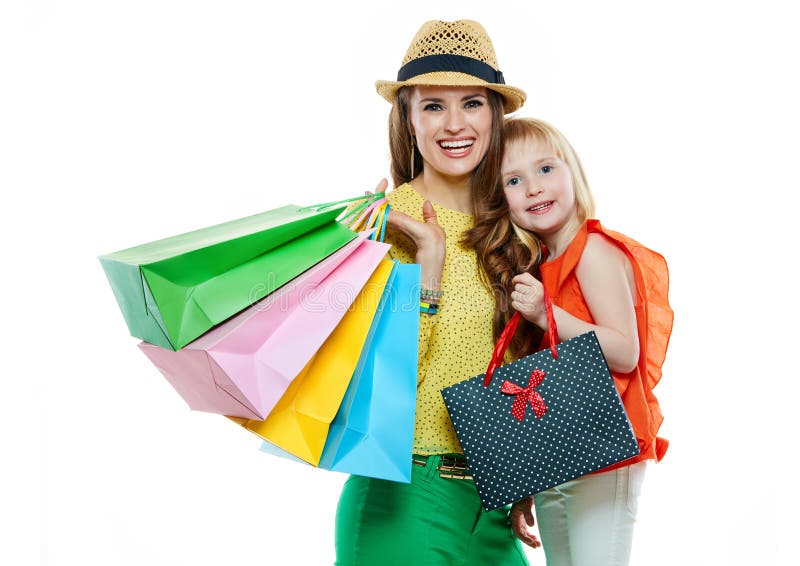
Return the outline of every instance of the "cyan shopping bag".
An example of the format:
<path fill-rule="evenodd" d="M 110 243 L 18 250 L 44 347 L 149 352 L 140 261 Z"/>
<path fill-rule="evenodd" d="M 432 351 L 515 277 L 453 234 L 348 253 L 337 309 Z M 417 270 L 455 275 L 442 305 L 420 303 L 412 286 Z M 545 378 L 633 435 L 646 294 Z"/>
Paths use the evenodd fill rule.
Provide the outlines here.
<path fill-rule="evenodd" d="M 213 327 L 266 296 L 355 238 L 355 233 L 335 220 L 345 206 L 342 202 L 306 207 L 289 205 L 259 214 L 160 240 L 99 257 L 131 334 L 150 343 L 175 350 L 181 348 Z M 372 201 L 377 195 L 354 199 Z"/>
<path fill-rule="evenodd" d="M 385 292 L 379 312 L 374 321 L 368 348 L 364 350 L 339 410 L 331 426 L 319 466 L 331 470 L 402 482 L 410 482 L 416 399 L 418 357 L 420 266 L 416 264 L 404 264 L 396 263 L 395 276 Z"/>
<path fill-rule="evenodd" d="M 554 318 L 550 318 L 551 349 L 540 351 L 498 368 L 521 315 L 515 313 L 498 341 L 487 372 L 443 389 L 442 395 L 476 484 L 484 508 L 488 511 L 638 455 L 639 449 L 633 430 L 594 332 L 586 333 L 558 344 Z"/>
<path fill-rule="evenodd" d="M 263 420 L 344 317 L 357 293 L 361 290 L 388 251 L 388 244 L 366 240 L 368 234 L 362 234 L 342 248 L 261 301 L 216 327 L 177 351 L 143 342 L 138 345 L 192 409 L 230 416 Z"/>

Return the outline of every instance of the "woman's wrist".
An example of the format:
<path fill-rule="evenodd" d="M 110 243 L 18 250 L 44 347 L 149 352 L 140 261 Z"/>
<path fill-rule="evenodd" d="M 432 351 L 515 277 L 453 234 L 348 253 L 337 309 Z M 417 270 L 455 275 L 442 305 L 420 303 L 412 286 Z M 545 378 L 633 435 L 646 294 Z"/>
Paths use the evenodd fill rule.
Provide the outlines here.
<path fill-rule="evenodd" d="M 420 264 L 421 268 L 421 288 L 428 289 L 434 291 L 440 291 L 441 281 L 444 263 L 444 257 L 437 257 L 418 252 L 416 256 L 416 263 Z"/>
<path fill-rule="evenodd" d="M 420 312 L 425 314 L 432 315 L 438 314 L 441 300 L 443 296 L 443 292 L 439 290 L 433 290 L 423 286 L 420 290 Z"/>

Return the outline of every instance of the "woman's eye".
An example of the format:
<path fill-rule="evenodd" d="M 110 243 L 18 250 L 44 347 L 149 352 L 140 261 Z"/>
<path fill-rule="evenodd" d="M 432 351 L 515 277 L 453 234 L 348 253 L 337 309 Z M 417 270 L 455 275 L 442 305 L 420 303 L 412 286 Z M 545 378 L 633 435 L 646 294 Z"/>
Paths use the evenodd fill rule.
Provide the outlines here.
<path fill-rule="evenodd" d="M 483 106 L 483 102 L 479 100 L 475 99 L 471 100 L 470 100 L 465 103 L 465 108 L 478 108 L 482 106 Z"/>
<path fill-rule="evenodd" d="M 544 174 L 548 174 L 551 172 L 552 172 L 553 167 L 550 165 L 543 165 L 539 170 L 540 173 Z"/>
<path fill-rule="evenodd" d="M 521 179 L 518 177 L 512 177 L 507 180 L 506 185 L 509 186 L 517 186 L 520 182 L 521 184 Z"/>
<path fill-rule="evenodd" d="M 434 103 L 430 103 L 424 106 L 424 111 L 438 111 L 442 110 L 442 106 L 440 104 Z"/>

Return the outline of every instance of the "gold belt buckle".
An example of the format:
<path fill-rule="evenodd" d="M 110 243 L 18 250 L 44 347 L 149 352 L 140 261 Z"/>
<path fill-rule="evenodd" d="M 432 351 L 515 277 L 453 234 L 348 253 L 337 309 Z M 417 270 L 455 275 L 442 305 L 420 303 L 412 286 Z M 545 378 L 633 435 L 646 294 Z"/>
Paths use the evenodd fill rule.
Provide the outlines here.
<path fill-rule="evenodd" d="M 412 464 L 415 465 L 422 466 L 426 466 L 428 458 L 428 456 L 422 456 L 412 455 Z"/>
<path fill-rule="evenodd" d="M 440 477 L 454 479 L 474 479 L 468 468 L 466 460 L 462 457 L 443 455 L 440 460 L 440 463 L 438 467 Z"/>

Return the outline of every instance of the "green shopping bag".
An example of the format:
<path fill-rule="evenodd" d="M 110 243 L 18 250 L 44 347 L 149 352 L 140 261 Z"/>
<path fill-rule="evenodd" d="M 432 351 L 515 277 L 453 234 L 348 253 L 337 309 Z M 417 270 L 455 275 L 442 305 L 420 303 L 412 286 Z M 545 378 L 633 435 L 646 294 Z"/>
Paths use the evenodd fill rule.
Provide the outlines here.
<path fill-rule="evenodd" d="M 177 350 L 228 318 L 259 300 L 337 250 L 355 237 L 355 233 L 335 220 L 349 200 L 309 207 L 287 206 L 105 255 L 99 258 L 132 335 L 153 344 Z"/>

